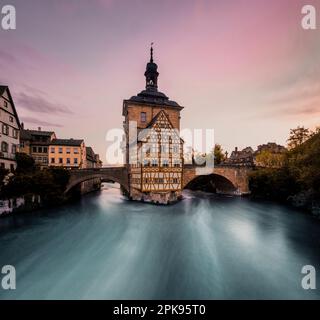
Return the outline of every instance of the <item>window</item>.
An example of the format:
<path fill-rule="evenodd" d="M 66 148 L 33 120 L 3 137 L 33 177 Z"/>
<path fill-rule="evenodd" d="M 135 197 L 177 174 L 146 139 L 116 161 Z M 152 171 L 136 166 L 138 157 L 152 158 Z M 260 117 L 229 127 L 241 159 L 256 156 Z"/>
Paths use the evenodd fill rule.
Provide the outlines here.
<path fill-rule="evenodd" d="M 74 164 L 78 164 L 78 158 L 74 158 Z"/>
<path fill-rule="evenodd" d="M 66 161 L 67 165 L 68 164 L 72 163 L 70 162 L 70 158 L 67 158 Z"/>
<path fill-rule="evenodd" d="M 179 146 L 175 145 L 174 147 L 173 145 L 173 153 L 179 153 Z"/>
<path fill-rule="evenodd" d="M 61 158 L 59 158 L 59 164 L 63 164 L 63 159 Z"/>
<path fill-rule="evenodd" d="M 12 153 L 15 154 L 17 150 L 17 146 L 13 144 L 12 147 Z"/>
<path fill-rule="evenodd" d="M 3 124 L 2 127 L 2 133 L 6 135 L 10 134 L 9 133 L 9 126 L 5 124 Z"/>
<path fill-rule="evenodd" d="M 55 162 L 55 158 L 51 158 L 51 163 L 54 164 Z"/>
<path fill-rule="evenodd" d="M 180 167 L 180 160 L 175 160 L 174 163 L 174 167 Z"/>
<path fill-rule="evenodd" d="M 161 147 L 161 151 L 162 153 L 166 153 L 167 151 L 167 146 L 162 144 Z"/>
<path fill-rule="evenodd" d="M 142 122 L 146 122 L 146 112 L 141 112 L 140 117 L 140 121 Z"/>
<path fill-rule="evenodd" d="M 51 153 L 55 153 L 55 148 L 53 147 L 51 147 L 50 151 Z"/>
<path fill-rule="evenodd" d="M 152 167 L 156 167 L 158 165 L 158 161 L 154 159 L 152 161 Z"/>
<path fill-rule="evenodd" d="M 9 121 L 13 123 L 13 117 L 11 115 L 9 118 Z"/>
<path fill-rule="evenodd" d="M 173 178 L 173 183 L 176 184 L 178 183 L 178 178 Z"/>
<path fill-rule="evenodd" d="M 8 152 L 8 144 L 7 143 L 3 141 L 1 144 L 1 151 L 4 152 Z"/>
<path fill-rule="evenodd" d="M 32 152 L 35 153 L 37 152 L 37 148 L 36 147 L 32 147 Z"/>
<path fill-rule="evenodd" d="M 61 147 L 59 147 L 59 153 L 62 153 L 63 152 L 63 148 Z"/>
<path fill-rule="evenodd" d="M 4 107 L 7 108 L 8 106 L 8 102 L 6 101 L 4 101 Z"/>
<path fill-rule="evenodd" d="M 74 148 L 73 150 L 74 154 L 78 154 L 79 152 L 78 148 Z"/>
<path fill-rule="evenodd" d="M 43 148 L 42 147 L 38 147 L 38 153 L 42 153 L 43 152 Z"/>
<path fill-rule="evenodd" d="M 169 161 L 167 160 L 163 160 L 162 163 L 163 168 L 164 167 L 168 167 L 169 165 Z"/>
<path fill-rule="evenodd" d="M 44 164 L 48 164 L 48 158 L 47 157 L 43 157 L 43 162 Z"/>
<path fill-rule="evenodd" d="M 70 154 L 71 150 L 70 152 L 70 148 L 66 148 L 66 153 L 69 154 Z"/>
<path fill-rule="evenodd" d="M 14 138 L 18 138 L 18 130 L 14 129 L 13 130 L 13 136 Z"/>
<path fill-rule="evenodd" d="M 24 148 L 25 147 L 25 143 L 23 142 L 21 142 L 20 145 L 21 148 Z"/>
<path fill-rule="evenodd" d="M 48 152 L 48 148 L 47 147 L 43 147 L 43 152 L 46 153 Z"/>
<path fill-rule="evenodd" d="M 144 166 L 147 167 L 149 166 L 149 160 L 144 160 Z"/>

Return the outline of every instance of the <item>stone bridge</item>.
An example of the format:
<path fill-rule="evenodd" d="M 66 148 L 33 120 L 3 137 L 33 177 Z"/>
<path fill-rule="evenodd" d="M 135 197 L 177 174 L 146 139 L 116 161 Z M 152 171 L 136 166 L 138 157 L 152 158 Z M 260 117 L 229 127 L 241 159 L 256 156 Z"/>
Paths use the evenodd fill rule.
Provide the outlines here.
<path fill-rule="evenodd" d="M 213 182 L 217 188 L 217 192 L 225 193 L 223 192 L 241 195 L 248 194 L 250 193 L 249 186 L 249 174 L 254 168 L 250 166 L 230 165 L 217 165 L 213 168 L 200 167 L 196 167 L 192 165 L 184 165 L 183 182 L 183 189 L 187 187 L 190 182 L 202 176 L 211 176 Z"/>
<path fill-rule="evenodd" d="M 227 188 L 232 193 L 241 195 L 250 193 L 248 179 L 248 175 L 253 169 L 252 167 L 231 165 L 219 165 L 212 168 L 200 167 L 196 167 L 192 165 L 185 165 L 183 173 L 183 184 L 182 182 L 183 190 L 193 180 L 201 176 L 211 176 L 213 181 L 217 187 L 217 192 L 225 192 L 221 189 Z M 100 178 L 102 182 L 108 182 L 110 181 L 119 183 L 126 191 L 129 191 L 127 168 L 123 166 L 124 167 L 110 167 L 86 169 L 71 170 L 69 182 L 66 188 L 66 193 L 74 187 L 78 185 L 82 182 L 96 178 Z"/>
<path fill-rule="evenodd" d="M 70 170 L 70 178 L 68 183 L 66 187 L 65 193 L 69 192 L 72 188 L 78 185 L 82 182 L 97 178 L 101 179 L 102 182 L 108 182 L 110 181 L 119 183 L 127 192 L 128 190 L 128 176 L 126 167 L 106 167 L 102 168 L 82 169 Z"/>

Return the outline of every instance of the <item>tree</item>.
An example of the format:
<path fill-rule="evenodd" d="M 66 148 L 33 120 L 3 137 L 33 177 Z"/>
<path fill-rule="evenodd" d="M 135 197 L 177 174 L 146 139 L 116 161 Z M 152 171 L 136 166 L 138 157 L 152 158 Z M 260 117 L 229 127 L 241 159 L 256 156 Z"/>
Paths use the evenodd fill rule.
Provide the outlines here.
<path fill-rule="evenodd" d="M 24 153 L 18 153 L 16 154 L 17 168 L 17 172 L 20 173 L 26 173 L 33 172 L 36 168 L 34 159 L 30 156 Z"/>
<path fill-rule="evenodd" d="M 283 153 L 273 153 L 267 150 L 264 150 L 258 154 L 255 159 L 256 162 L 258 166 L 270 168 L 279 168 L 283 166 L 285 159 L 285 154 Z"/>
<path fill-rule="evenodd" d="M 220 164 L 225 158 L 225 156 L 223 152 L 222 146 L 219 144 L 215 144 L 214 151 L 213 149 L 214 154 L 215 164 Z"/>
<path fill-rule="evenodd" d="M 293 149 L 299 146 L 309 139 L 310 135 L 310 131 L 302 126 L 303 127 L 298 126 L 297 128 L 293 129 L 290 130 L 290 135 L 287 141 L 288 143 L 288 147 L 289 149 Z"/>

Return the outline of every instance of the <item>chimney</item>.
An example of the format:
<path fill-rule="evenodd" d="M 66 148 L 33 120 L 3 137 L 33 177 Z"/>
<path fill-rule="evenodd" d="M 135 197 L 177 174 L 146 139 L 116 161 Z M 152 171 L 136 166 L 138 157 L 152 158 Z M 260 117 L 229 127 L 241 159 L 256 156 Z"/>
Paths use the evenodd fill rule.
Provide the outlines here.
<path fill-rule="evenodd" d="M 238 152 L 238 147 L 235 147 L 235 152 Z"/>
<path fill-rule="evenodd" d="M 41 127 L 38 127 L 38 131 L 41 131 Z"/>
<path fill-rule="evenodd" d="M 22 121 L 21 125 L 21 129 L 24 129 L 24 123 Z"/>

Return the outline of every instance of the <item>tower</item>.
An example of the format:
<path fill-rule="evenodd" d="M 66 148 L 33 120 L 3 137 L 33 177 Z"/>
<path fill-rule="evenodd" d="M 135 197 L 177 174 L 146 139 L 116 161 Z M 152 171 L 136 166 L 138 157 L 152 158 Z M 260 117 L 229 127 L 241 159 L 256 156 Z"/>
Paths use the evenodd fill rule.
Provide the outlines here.
<path fill-rule="evenodd" d="M 134 200 L 140 200 L 166 204 L 180 199 L 182 188 L 183 164 L 183 141 L 180 137 L 180 112 L 184 108 L 174 101 L 170 100 L 166 95 L 158 90 L 158 80 L 159 74 L 157 65 L 154 61 L 153 54 L 153 48 L 151 45 L 150 54 L 150 60 L 146 66 L 145 76 L 146 84 L 145 89 L 138 94 L 123 102 L 123 110 L 126 147 L 125 153 L 126 157 L 126 164 L 129 176 L 129 197 Z"/>

